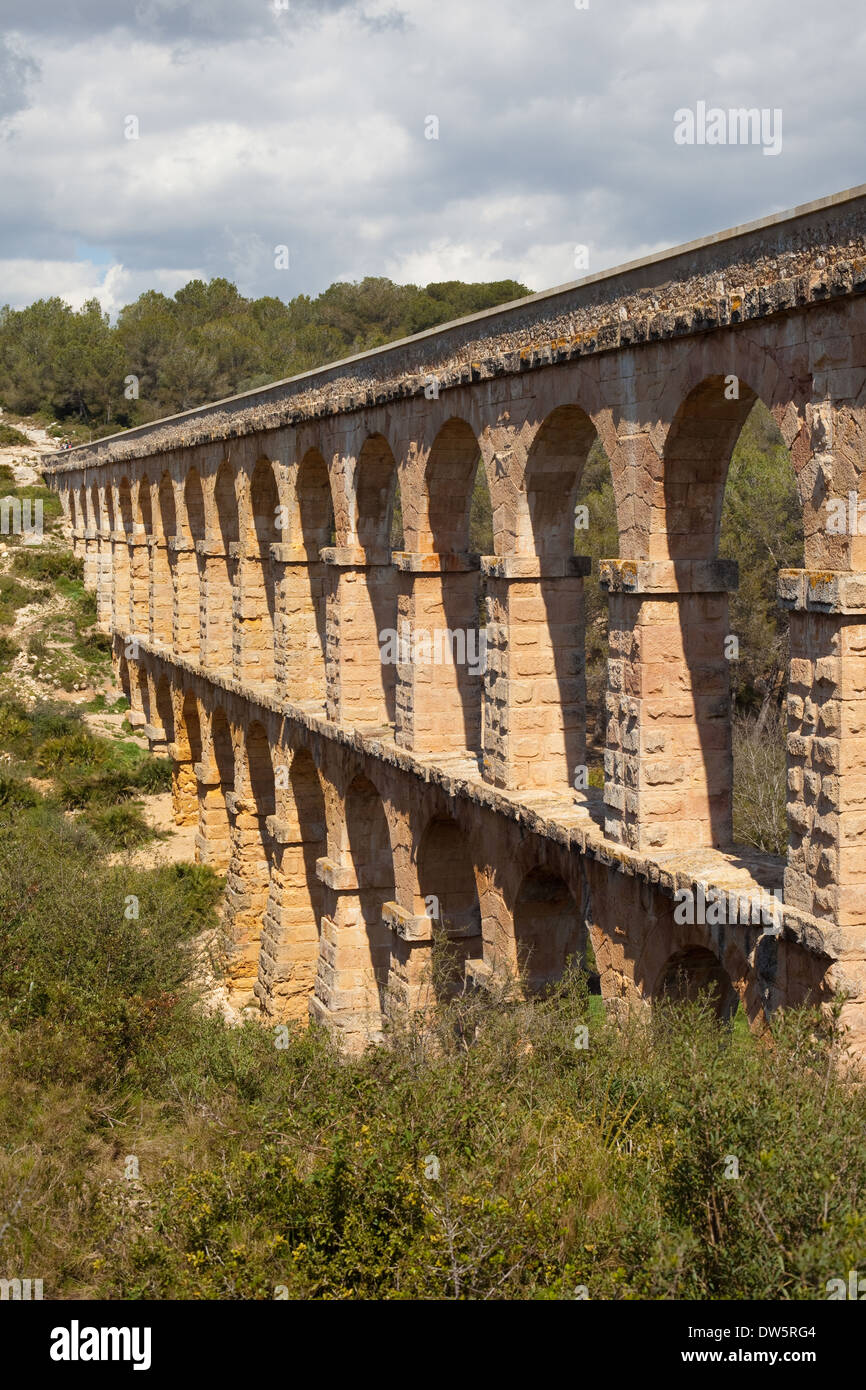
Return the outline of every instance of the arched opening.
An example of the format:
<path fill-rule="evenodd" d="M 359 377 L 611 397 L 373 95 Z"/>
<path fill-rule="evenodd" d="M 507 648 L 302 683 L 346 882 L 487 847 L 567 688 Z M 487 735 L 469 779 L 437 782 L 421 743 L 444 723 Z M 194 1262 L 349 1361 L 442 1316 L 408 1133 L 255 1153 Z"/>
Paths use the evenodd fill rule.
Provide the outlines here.
<path fill-rule="evenodd" d="M 147 536 L 153 536 L 153 530 L 151 485 L 146 475 L 140 480 L 137 491 L 137 506 L 138 512 L 137 517 L 139 524 Z"/>
<path fill-rule="evenodd" d="M 462 992 L 465 980 L 465 967 L 468 960 L 482 958 L 481 915 L 473 866 L 465 834 L 451 817 L 436 817 L 427 826 L 418 849 L 418 882 L 420 901 L 416 903 L 416 913 L 431 916 L 434 926 L 433 985 L 436 996 L 441 1002 Z"/>
<path fill-rule="evenodd" d="M 200 826 L 205 860 L 217 873 L 225 873 L 229 865 L 231 853 L 231 825 L 226 798 L 234 789 L 234 754 L 230 727 L 224 711 L 218 707 L 213 713 L 211 720 L 211 745 L 216 781 L 205 784 L 200 791 L 201 804 Z"/>
<path fill-rule="evenodd" d="M 739 1003 L 739 997 L 728 973 L 711 950 L 698 946 L 690 946 L 673 954 L 663 966 L 654 995 L 663 998 L 694 1001 L 702 994 L 708 993 L 717 1016 L 725 1022 L 732 1021 Z"/>
<path fill-rule="evenodd" d="M 169 472 L 164 472 L 160 480 L 157 495 L 159 522 L 158 544 L 153 548 L 154 584 L 152 598 L 153 637 L 168 645 L 172 645 L 174 638 L 174 617 L 176 578 L 176 554 L 172 550 L 169 543 L 176 535 L 177 523 L 174 488 Z"/>
<path fill-rule="evenodd" d="M 272 850 L 272 838 L 267 826 L 267 817 L 274 815 L 276 810 L 275 779 L 266 731 L 259 721 L 253 721 L 247 731 L 244 746 L 245 756 L 244 779 L 249 792 L 239 804 L 236 812 L 229 875 L 229 895 L 233 941 L 231 971 L 234 990 L 252 1000 L 259 974 L 259 959 L 263 928 L 269 897 Z"/>
<path fill-rule="evenodd" d="M 292 758 L 284 807 L 284 831 L 272 848 L 271 888 L 262 937 L 256 993 L 264 1010 L 279 1018 L 307 1021 L 309 1000 L 315 985 L 323 907 L 323 886 L 316 872 L 317 861 L 326 854 L 325 808 L 320 779 L 310 752 L 301 748 Z"/>
<path fill-rule="evenodd" d="M 326 598 L 329 568 L 320 558 L 320 551 L 334 543 L 334 513 L 327 465 L 318 450 L 310 449 L 304 455 L 298 468 L 295 486 L 296 528 L 292 542 L 300 547 L 298 559 L 287 565 L 284 574 L 284 610 L 285 688 L 290 699 L 308 700 L 322 706 L 325 700 Z"/>
<path fill-rule="evenodd" d="M 156 707 L 159 725 L 163 731 L 164 739 L 167 744 L 173 744 L 175 739 L 174 715 L 171 688 L 167 675 L 162 675 L 158 682 L 156 692 Z"/>
<path fill-rule="evenodd" d="M 219 539 L 222 547 L 222 554 L 207 557 L 205 568 L 207 623 L 207 639 L 204 650 L 207 664 L 230 668 L 233 660 L 233 614 L 237 558 L 231 554 L 231 547 L 239 541 L 239 516 L 234 477 L 231 467 L 225 461 L 219 468 L 215 482 L 214 495 Z"/>
<path fill-rule="evenodd" d="M 176 536 L 176 510 L 174 488 L 170 475 L 166 472 L 161 477 L 158 492 L 158 503 L 162 538 L 166 543 Z"/>
<path fill-rule="evenodd" d="M 151 554 L 149 540 L 153 534 L 151 488 L 147 475 L 138 482 L 136 490 L 136 509 L 135 514 L 137 525 L 135 537 L 136 544 L 131 549 L 130 585 L 131 589 L 131 616 L 134 633 L 149 634 L 150 625 Z"/>
<path fill-rule="evenodd" d="M 116 523 L 120 538 L 114 549 L 114 614 L 116 627 L 125 632 L 134 626 L 134 617 L 131 607 L 131 558 L 129 546 L 133 535 L 133 517 L 131 488 L 127 477 L 123 477 L 118 486 L 118 499 Z"/>
<path fill-rule="evenodd" d="M 190 538 L 196 544 L 205 540 L 206 536 L 206 520 L 204 490 L 200 475 L 195 468 L 191 468 L 187 476 L 184 488 L 184 503 Z"/>
<path fill-rule="evenodd" d="M 473 430 L 465 421 L 455 417 L 446 422 L 438 432 L 428 459 L 425 476 L 427 492 L 427 544 L 421 546 L 440 554 L 456 554 L 469 552 L 469 525 L 471 504 L 480 455 L 478 443 Z"/>
<path fill-rule="evenodd" d="M 175 821 L 178 825 L 192 824 L 200 820 L 199 789 L 195 767 L 202 762 L 202 738 L 198 703 L 193 690 L 185 690 L 179 720 L 175 735 L 175 753 L 173 787 L 173 806 Z"/>
<path fill-rule="evenodd" d="M 517 965 L 525 994 L 531 996 L 542 994 L 562 978 L 570 960 L 593 972 L 594 960 L 587 960 L 588 935 L 585 923 L 581 921 L 575 901 L 568 887 L 560 876 L 544 867 L 537 867 L 525 876 L 518 894 L 514 911 L 514 930 Z"/>
<path fill-rule="evenodd" d="M 428 741 L 432 751 L 456 751 L 463 748 L 475 756 L 481 752 L 481 708 L 486 652 L 480 634 L 487 621 L 479 579 L 479 557 L 472 544 L 488 544 L 487 523 L 492 516 L 488 486 L 475 434 L 466 422 L 453 417 L 442 426 L 434 440 L 425 470 L 426 498 L 426 523 L 422 511 L 419 547 L 443 557 L 439 571 L 412 576 L 416 623 L 410 633 L 416 730 L 431 729 Z"/>
<path fill-rule="evenodd" d="M 131 486 L 128 478 L 124 476 L 120 482 L 118 492 L 118 502 L 120 522 L 120 528 L 129 539 L 133 532 L 133 515 Z"/>
<path fill-rule="evenodd" d="M 381 797 L 369 780 L 360 775 L 351 784 L 346 799 L 346 827 L 349 850 L 358 885 L 356 904 L 342 904 L 349 917 L 360 909 L 362 929 L 353 943 L 359 951 L 365 1010 L 379 1015 L 384 1007 L 390 960 L 390 931 L 382 921 L 383 904 L 394 899 L 395 887 L 392 847 L 387 819 Z"/>
<path fill-rule="evenodd" d="M 91 526 L 99 533 L 102 528 L 102 510 L 100 502 L 99 491 L 97 486 L 94 482 L 90 490 Z"/>
<path fill-rule="evenodd" d="M 619 630 L 610 645 L 631 652 L 621 678 L 644 689 L 640 716 L 653 731 L 652 749 L 642 748 L 638 776 L 641 843 L 727 847 L 733 842 L 732 801 L 731 671 L 737 645 L 730 626 L 729 591 L 736 586 L 735 567 L 717 559 L 724 490 L 734 446 L 758 398 L 745 380 L 709 374 L 684 398 L 670 426 L 665 445 L 662 491 L 653 498 L 650 510 L 649 559 L 673 564 L 669 592 L 653 593 L 651 604 L 636 594 L 618 594 L 611 597 L 611 621 L 616 610 Z M 635 817 L 627 805 L 612 814 L 612 819 Z M 621 747 L 623 769 L 630 760 Z M 627 785 L 621 791 L 628 803 Z"/>
<path fill-rule="evenodd" d="M 510 785 L 533 787 L 586 787 L 586 723 L 584 561 L 575 560 L 576 497 L 581 477 L 597 434 L 584 410 L 570 404 L 558 407 L 544 420 L 529 451 L 524 478 L 526 505 L 519 532 L 519 544 L 538 564 L 538 576 L 513 582 L 489 581 L 496 631 L 507 632 L 507 646 L 501 658 L 507 672 Z"/>
<path fill-rule="evenodd" d="M 367 561 L 362 583 L 347 588 L 341 610 L 341 640 L 344 632 L 346 645 L 339 656 L 346 669 L 346 680 L 363 688 L 381 688 L 381 700 L 378 718 L 393 726 L 396 715 L 396 665 L 382 660 L 380 634 L 397 630 L 397 598 L 399 578 L 391 563 L 391 536 L 398 481 L 396 463 L 388 442 L 381 434 L 374 434 L 365 441 L 357 461 L 354 478 L 355 511 L 354 526 L 358 543 L 365 550 Z M 377 722 L 377 716 L 370 710 L 361 716 L 364 722 Z M 355 595 L 350 605 L 347 601 L 349 593 Z"/>
<path fill-rule="evenodd" d="M 733 785 L 733 840 L 782 857 L 787 854 L 787 724 L 785 702 L 790 655 L 789 614 L 777 603 L 778 570 L 805 566 L 805 543 L 803 517 L 792 460 L 771 413 L 759 399 L 752 406 L 735 445 L 727 473 L 719 528 L 718 555 L 737 562 L 740 580 L 729 601 L 729 635 L 736 638 L 736 648 L 729 642 L 732 716 Z"/>
<path fill-rule="evenodd" d="M 128 661 L 125 656 L 121 654 L 118 661 L 118 673 L 120 685 L 122 693 L 130 708 L 132 707 L 132 688 Z"/>
<path fill-rule="evenodd" d="M 281 542 L 282 536 L 277 527 L 279 497 L 273 465 L 266 459 L 259 459 L 251 479 L 251 503 L 255 561 L 259 573 L 248 577 L 249 592 L 260 597 L 256 605 L 259 615 L 255 620 L 244 620 L 244 668 L 251 678 L 263 683 L 273 681 L 275 671 L 275 650 L 276 585 L 274 565 L 271 555 L 271 546 Z"/>
<path fill-rule="evenodd" d="M 610 462 L 600 439 L 596 438 L 590 449 L 580 476 L 574 503 L 574 530 L 573 553 L 588 558 L 589 567 L 583 581 L 585 674 L 587 727 L 586 732 L 587 747 L 586 762 L 589 785 L 601 788 L 604 784 L 603 764 L 606 735 L 606 700 L 609 648 L 609 596 L 599 583 L 599 561 L 619 557 L 619 531 Z"/>
<path fill-rule="evenodd" d="M 139 707 L 145 723 L 151 726 L 151 710 L 150 687 L 145 667 L 139 666 L 137 676 L 137 687 Z"/>

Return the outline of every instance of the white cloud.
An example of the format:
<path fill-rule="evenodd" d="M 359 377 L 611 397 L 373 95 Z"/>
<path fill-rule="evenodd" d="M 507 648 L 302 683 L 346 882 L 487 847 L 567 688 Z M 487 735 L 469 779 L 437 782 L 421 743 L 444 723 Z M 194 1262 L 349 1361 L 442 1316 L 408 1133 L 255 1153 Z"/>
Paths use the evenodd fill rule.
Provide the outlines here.
<path fill-rule="evenodd" d="M 228 275 L 248 294 L 315 293 L 339 276 L 389 274 L 400 280 L 518 278 L 539 290 L 575 278 L 574 246 L 587 244 L 592 271 L 848 186 L 861 178 L 861 73 L 866 19 L 853 0 L 820 10 L 802 0 L 729 0 L 723 11 L 704 0 L 606 0 L 580 12 L 565 0 L 500 0 L 494 5 L 438 0 L 317 5 L 299 3 L 278 17 L 260 0 L 143 0 L 129 8 L 107 0 L 79 0 L 76 29 L 66 8 L 5 0 L 15 37 L 10 135 L 0 139 L 0 297 L 20 303 L 41 293 L 80 299 L 95 291 L 111 307 L 145 287 L 175 287 L 189 274 Z M 783 108 L 785 149 L 777 160 L 762 159 L 759 148 L 682 148 L 673 143 L 673 112 L 702 98 L 713 104 Z M 110 269 L 75 260 L 75 245 L 102 249 Z M 142 138 L 123 140 L 123 119 L 137 114 Z M 273 247 L 290 246 L 290 270 L 275 270 Z M 425 117 L 439 116 L 439 140 L 424 139 Z M 833 51 L 833 66 L 813 63 L 815 51 Z"/>

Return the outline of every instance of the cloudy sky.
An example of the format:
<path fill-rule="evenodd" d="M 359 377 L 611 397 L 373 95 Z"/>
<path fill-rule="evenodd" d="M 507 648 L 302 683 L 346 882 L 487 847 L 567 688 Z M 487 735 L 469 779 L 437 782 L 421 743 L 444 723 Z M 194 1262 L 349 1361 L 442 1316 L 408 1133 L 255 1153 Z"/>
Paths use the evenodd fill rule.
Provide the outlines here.
<path fill-rule="evenodd" d="M 0 59 L 0 302 L 21 305 L 55 293 L 77 305 L 94 293 L 111 313 L 149 287 L 171 293 L 193 276 L 226 275 L 249 294 L 315 294 L 335 280 L 385 274 L 400 282 L 514 277 L 539 290 L 586 274 L 574 248 L 585 245 L 592 271 L 866 181 L 863 132 L 866 8 L 857 0 L 590 0 L 584 9 L 571 0 L 2 0 Z M 782 151 L 766 156 L 761 145 L 676 143 L 674 112 L 719 107 L 782 112 Z"/>

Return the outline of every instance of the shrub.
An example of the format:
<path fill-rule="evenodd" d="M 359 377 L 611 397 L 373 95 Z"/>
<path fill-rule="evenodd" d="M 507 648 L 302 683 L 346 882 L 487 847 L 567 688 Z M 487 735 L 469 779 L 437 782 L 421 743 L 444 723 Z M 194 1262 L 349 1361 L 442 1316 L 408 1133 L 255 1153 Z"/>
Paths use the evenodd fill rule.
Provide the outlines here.
<path fill-rule="evenodd" d="M 5 447 L 21 445 L 28 445 L 30 442 L 27 436 L 17 429 L 5 423 L 0 423 L 0 447 Z"/>
<path fill-rule="evenodd" d="M 9 637 L 5 635 L 0 635 L 0 672 L 7 671 L 13 663 L 20 650 L 16 643 Z"/>
<path fill-rule="evenodd" d="M 145 820 L 140 805 L 116 805 L 100 809 L 89 809 L 85 815 L 85 822 L 98 838 L 112 849 L 131 849 L 154 838 L 155 833 Z"/>
<path fill-rule="evenodd" d="M 20 576 L 42 581 L 55 581 L 60 578 L 71 580 L 83 580 L 83 562 L 73 556 L 71 552 L 50 550 L 33 547 L 16 552 L 12 564 L 13 571 Z"/>

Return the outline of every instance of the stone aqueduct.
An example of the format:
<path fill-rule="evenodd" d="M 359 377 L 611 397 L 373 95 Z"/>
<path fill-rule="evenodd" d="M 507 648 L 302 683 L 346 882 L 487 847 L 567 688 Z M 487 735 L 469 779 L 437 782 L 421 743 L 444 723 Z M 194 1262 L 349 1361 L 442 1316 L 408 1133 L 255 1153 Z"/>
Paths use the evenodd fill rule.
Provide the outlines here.
<path fill-rule="evenodd" d="M 197 856 L 226 875 L 235 997 L 278 1020 L 317 1017 L 352 1048 L 378 1036 L 393 1010 L 423 1006 L 429 997 L 431 946 L 440 933 L 461 958 L 466 986 L 484 989 L 525 963 L 525 988 L 541 988 L 592 940 L 602 994 L 613 1008 L 649 1000 L 682 979 L 718 981 L 720 1009 L 740 999 L 754 1027 L 781 1005 L 843 993 L 853 1048 L 866 1045 L 866 535 L 828 526 L 829 502 L 866 492 L 866 186 L 364 354 L 333 366 L 54 456 L 46 472 L 59 494 L 139 727 L 173 759 L 176 819 L 197 824 Z M 722 499 L 732 447 L 757 397 L 771 410 L 790 453 L 805 519 L 806 569 L 780 574 L 779 599 L 790 612 L 787 863 L 732 846 L 728 604 L 737 566 L 716 556 Z M 601 564 L 610 617 L 604 790 L 573 790 L 573 769 L 585 762 L 584 562 L 574 554 L 574 501 L 587 453 L 598 435 L 612 465 L 620 555 Z M 381 659 L 380 633 L 473 629 L 483 586 L 487 666 Z M 479 455 L 493 501 L 494 555 L 470 555 L 467 517 Z M 677 889 L 727 889 L 737 921 L 678 923 L 674 910 Z M 753 912 L 762 891 L 785 890 L 776 927 Z M 389 532 L 398 479 L 405 548 L 392 554 Z"/>

